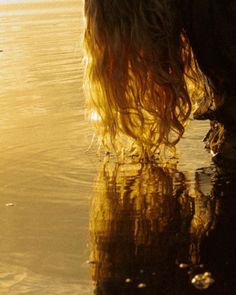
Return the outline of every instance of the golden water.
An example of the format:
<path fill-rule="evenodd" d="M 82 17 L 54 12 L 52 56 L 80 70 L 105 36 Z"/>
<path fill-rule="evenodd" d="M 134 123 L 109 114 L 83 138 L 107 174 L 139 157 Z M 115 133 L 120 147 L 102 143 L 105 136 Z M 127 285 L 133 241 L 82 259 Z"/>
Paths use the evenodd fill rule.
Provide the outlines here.
<path fill-rule="evenodd" d="M 93 181 L 96 175 L 98 158 L 92 151 L 86 152 L 93 135 L 88 122 L 84 121 L 84 98 L 82 89 L 83 67 L 82 57 L 83 11 L 81 0 L 69 1 L 65 0 L 55 1 L 27 0 L 23 1 L 0 1 L 0 157 L 0 291 L 0 295 L 37 294 L 93 294 L 91 272 L 86 262 L 89 258 L 88 235 L 90 200 L 93 194 Z M 208 128 L 206 123 L 192 123 L 186 137 L 181 143 L 181 158 L 179 166 L 185 173 L 190 185 L 193 181 L 195 170 L 200 167 L 209 166 L 210 158 L 203 148 L 202 137 Z"/>
<path fill-rule="evenodd" d="M 81 84 L 83 73 L 81 45 L 83 25 L 81 1 L 68 1 L 0 1 L 0 68 L 0 223 L 0 294 L 90 294 L 90 278 L 86 261 L 88 256 L 87 241 L 88 212 L 92 188 L 91 184 L 95 173 L 94 158 L 86 152 L 91 139 L 90 127 L 84 120 L 84 99 Z M 11 202 L 16 206 L 5 206 Z"/>

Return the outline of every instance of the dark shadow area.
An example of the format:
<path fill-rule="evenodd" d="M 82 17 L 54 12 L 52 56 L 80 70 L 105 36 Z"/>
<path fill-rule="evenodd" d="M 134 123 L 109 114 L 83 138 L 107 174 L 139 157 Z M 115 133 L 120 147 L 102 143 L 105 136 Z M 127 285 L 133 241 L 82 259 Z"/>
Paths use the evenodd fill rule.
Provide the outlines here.
<path fill-rule="evenodd" d="M 162 167 L 154 163 L 148 164 L 132 164 L 116 165 L 106 162 L 98 175 L 96 192 L 91 209 L 90 229 L 91 237 L 91 256 L 90 260 L 96 295 L 163 294 L 169 295 L 200 294 L 234 294 L 235 262 L 235 191 L 236 187 L 235 176 L 232 172 L 212 167 L 195 171 L 195 184 L 187 182 L 184 174 L 178 171 L 175 165 Z"/>

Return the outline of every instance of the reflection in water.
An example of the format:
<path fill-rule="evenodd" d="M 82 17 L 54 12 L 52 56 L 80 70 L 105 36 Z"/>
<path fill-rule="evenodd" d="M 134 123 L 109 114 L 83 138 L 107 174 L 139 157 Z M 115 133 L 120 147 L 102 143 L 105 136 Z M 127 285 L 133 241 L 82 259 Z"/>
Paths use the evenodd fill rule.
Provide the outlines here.
<path fill-rule="evenodd" d="M 228 245 L 223 233 L 219 231 L 217 223 L 221 224 L 222 230 L 230 231 L 231 224 L 225 223 L 225 215 L 220 215 L 222 204 L 221 206 L 222 191 L 215 193 L 215 189 L 219 184 L 216 179 L 212 193 L 205 193 L 202 183 L 211 182 L 213 177 L 207 169 L 197 170 L 194 196 L 189 196 L 189 187 L 184 174 L 177 171 L 175 166 L 165 167 L 160 167 L 154 163 L 146 164 L 111 165 L 108 160 L 101 169 L 98 179 L 96 196 L 93 201 L 91 212 L 90 228 L 92 245 L 91 258 L 92 275 L 96 288 L 95 294 L 178 294 L 194 294 L 203 289 L 209 294 L 229 294 L 230 284 L 219 269 L 225 266 L 229 261 L 224 260 L 229 253 L 226 248 L 222 257 L 222 249 Z M 217 256 L 219 265 L 213 264 Z M 229 239 L 230 234 L 226 234 Z"/>

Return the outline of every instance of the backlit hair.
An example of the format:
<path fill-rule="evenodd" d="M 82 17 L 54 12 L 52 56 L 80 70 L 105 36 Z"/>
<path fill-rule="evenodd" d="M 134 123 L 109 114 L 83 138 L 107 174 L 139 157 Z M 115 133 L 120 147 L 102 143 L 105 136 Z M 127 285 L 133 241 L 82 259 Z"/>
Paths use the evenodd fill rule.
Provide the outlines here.
<path fill-rule="evenodd" d="M 151 156 L 162 146 L 173 148 L 183 135 L 185 124 L 190 115 L 192 106 L 186 80 L 196 83 L 200 78 L 200 73 L 194 59 L 190 45 L 183 29 L 182 18 L 178 1 L 170 0 L 85 0 L 85 15 L 86 19 L 85 38 L 85 46 L 87 53 L 88 61 L 86 78 L 89 107 L 96 114 L 98 129 L 105 145 L 110 143 L 118 149 L 123 135 L 133 140 L 143 153 Z"/>

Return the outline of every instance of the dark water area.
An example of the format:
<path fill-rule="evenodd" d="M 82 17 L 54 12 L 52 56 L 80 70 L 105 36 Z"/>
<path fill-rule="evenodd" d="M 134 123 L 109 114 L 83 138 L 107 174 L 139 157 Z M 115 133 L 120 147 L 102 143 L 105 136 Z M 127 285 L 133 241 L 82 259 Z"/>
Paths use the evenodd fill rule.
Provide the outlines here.
<path fill-rule="evenodd" d="M 209 128 L 209 122 L 191 120 L 186 133 L 177 148 L 177 158 L 169 164 L 151 163 L 138 163 L 129 158 L 122 164 L 97 152 L 96 140 L 92 142 L 94 131 L 84 115 L 85 101 L 82 87 L 84 70 L 82 41 L 84 24 L 82 1 L 19 0 L 0 1 L 0 169 L 0 295 L 17 295 L 21 294 L 44 295 L 113 295 L 146 294 L 150 295 L 235 294 L 235 195 L 236 177 L 234 168 L 220 167 L 212 163 L 211 156 L 204 148 L 203 138 Z"/>
<path fill-rule="evenodd" d="M 226 171 L 222 168 L 212 167 L 195 170 L 194 194 L 190 189 L 184 174 L 173 167 L 162 167 L 155 164 L 143 164 L 117 165 L 111 170 L 109 162 L 103 166 L 98 179 L 97 195 L 93 201 L 90 228 L 92 236 L 92 252 L 91 259 L 93 278 L 97 282 L 96 294 L 160 294 L 164 295 L 195 294 L 235 294 L 235 229 L 235 210 L 236 206 L 235 193 L 235 171 Z"/>

